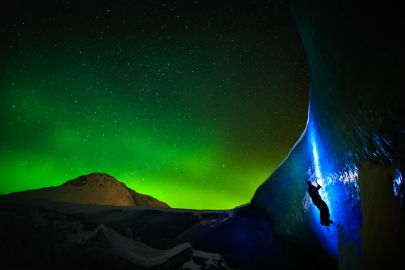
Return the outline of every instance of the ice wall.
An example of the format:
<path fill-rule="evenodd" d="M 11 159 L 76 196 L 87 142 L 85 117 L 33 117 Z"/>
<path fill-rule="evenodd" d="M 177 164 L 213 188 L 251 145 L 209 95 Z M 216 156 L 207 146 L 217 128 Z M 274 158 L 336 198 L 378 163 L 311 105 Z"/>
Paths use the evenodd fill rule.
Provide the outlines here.
<path fill-rule="evenodd" d="M 306 130 L 289 155 L 268 180 L 259 187 L 252 201 L 263 209 L 274 221 L 277 232 L 286 237 L 304 245 L 318 246 L 339 260 L 341 269 L 354 269 L 365 265 L 364 261 L 371 256 L 369 250 L 377 251 L 384 248 L 375 241 L 369 240 L 374 237 L 366 234 L 369 230 L 363 230 L 370 225 L 364 223 L 364 213 L 383 214 L 376 211 L 370 211 L 371 205 L 379 204 L 394 200 L 396 204 L 387 204 L 399 209 L 403 203 L 404 186 L 403 182 L 404 146 L 405 129 L 404 120 L 404 54 L 402 49 L 405 45 L 398 34 L 403 32 L 404 20 L 397 11 L 394 3 L 382 4 L 377 6 L 349 1 L 297 1 L 291 1 L 292 10 L 307 54 L 310 73 L 310 105 Z M 328 227 L 320 225 L 318 209 L 314 206 L 307 193 L 306 181 L 316 179 L 322 187 L 319 194 L 327 204 L 334 224 Z M 370 166 L 361 166 L 366 162 L 391 169 L 395 172 L 390 175 L 391 193 L 376 197 L 368 196 L 361 190 L 361 186 L 373 186 L 367 190 L 377 190 L 386 184 L 386 173 L 372 177 L 366 176 Z M 398 239 L 393 245 L 398 245 L 399 250 L 404 244 L 404 229 L 398 229 L 392 239 Z M 404 219 L 403 212 L 394 210 L 390 215 L 400 215 L 395 218 L 385 218 L 392 221 L 391 227 L 397 228 L 398 222 Z M 359 167 L 363 168 L 363 178 L 359 177 Z M 390 224 L 385 223 L 385 229 L 390 228 Z M 367 249 L 363 248 L 367 239 Z M 366 222 L 373 219 L 368 217 Z M 386 258 L 379 260 L 386 262 Z"/>

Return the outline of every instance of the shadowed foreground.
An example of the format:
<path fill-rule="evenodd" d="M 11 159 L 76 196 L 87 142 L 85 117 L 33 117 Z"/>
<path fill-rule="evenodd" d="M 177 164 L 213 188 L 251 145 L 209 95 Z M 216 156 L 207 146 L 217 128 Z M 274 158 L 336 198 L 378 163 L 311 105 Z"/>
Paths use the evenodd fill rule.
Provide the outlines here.
<path fill-rule="evenodd" d="M 0 213 L 2 218 L 0 222 L 1 254 L 5 255 L 2 264 L 6 266 L 35 267 L 87 268 L 92 269 L 103 267 L 115 269 L 142 269 L 146 268 L 161 269 L 199 269 L 201 268 L 186 268 L 194 264 L 204 266 L 200 269 L 226 269 L 228 267 L 242 269 L 262 269 L 269 266 L 293 268 L 303 264 L 321 267 L 335 265 L 334 261 L 328 257 L 324 260 L 315 257 L 316 252 L 309 249 L 303 251 L 287 240 L 276 236 L 271 222 L 261 211 L 251 204 L 233 210 L 223 211 L 198 211 L 174 209 L 156 209 L 141 207 L 119 207 L 71 204 L 14 196 L 0 198 Z M 293 255 L 301 260 L 293 261 L 286 259 Z"/>

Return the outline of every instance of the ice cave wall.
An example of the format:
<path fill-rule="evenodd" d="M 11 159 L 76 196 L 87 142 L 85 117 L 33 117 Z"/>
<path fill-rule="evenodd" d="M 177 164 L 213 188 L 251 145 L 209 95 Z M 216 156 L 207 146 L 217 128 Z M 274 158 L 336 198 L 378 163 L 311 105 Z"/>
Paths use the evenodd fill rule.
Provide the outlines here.
<path fill-rule="evenodd" d="M 404 51 L 405 45 L 400 36 L 404 29 L 404 20 L 395 1 L 379 5 L 353 1 L 303 1 L 293 0 L 290 5 L 307 54 L 310 73 L 310 103 L 307 128 L 288 156 L 271 176 L 258 189 L 252 200 L 272 218 L 277 232 L 292 240 L 305 245 L 319 246 L 339 260 L 340 268 L 353 269 L 372 265 L 376 268 L 393 262 L 403 249 L 404 241 L 404 189 L 403 178 L 405 125 L 404 120 Z M 320 194 L 329 207 L 333 225 L 329 227 L 320 225 L 318 211 L 307 194 L 307 179 L 317 180 L 322 187 Z M 388 254 L 382 251 L 388 247 L 374 239 L 392 239 Z M 369 226 L 379 220 L 383 220 L 378 229 Z M 384 195 L 375 196 L 379 189 Z M 378 173 L 370 176 L 370 171 Z"/>

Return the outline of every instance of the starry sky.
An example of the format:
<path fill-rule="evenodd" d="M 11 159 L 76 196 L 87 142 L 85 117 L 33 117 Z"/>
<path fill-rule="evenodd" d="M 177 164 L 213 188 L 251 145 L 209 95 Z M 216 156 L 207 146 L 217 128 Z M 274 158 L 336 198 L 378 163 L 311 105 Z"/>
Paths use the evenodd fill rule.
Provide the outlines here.
<path fill-rule="evenodd" d="M 257 187 L 274 171 L 304 130 L 307 118 L 308 94 L 308 74 L 305 53 L 288 9 L 285 4 L 274 1 L 73 1 L 5 1 L 1 10 L 0 43 L 0 169 L 1 173 L 0 194 L 59 184 L 83 174 L 106 171 L 139 192 L 146 193 L 166 202 L 173 207 L 201 209 L 221 209 L 234 207 L 249 201 Z"/>

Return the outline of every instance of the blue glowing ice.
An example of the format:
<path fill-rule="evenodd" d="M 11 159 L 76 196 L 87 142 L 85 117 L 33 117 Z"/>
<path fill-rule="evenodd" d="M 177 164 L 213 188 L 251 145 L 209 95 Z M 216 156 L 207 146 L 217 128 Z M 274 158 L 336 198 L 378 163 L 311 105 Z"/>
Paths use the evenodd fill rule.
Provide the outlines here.
<path fill-rule="evenodd" d="M 404 195 L 405 189 L 404 191 L 405 185 L 401 172 L 399 168 L 397 168 L 394 173 L 393 186 L 393 188 L 394 196 L 400 199 L 401 207 L 404 207 L 403 203 L 404 201 Z"/>
<path fill-rule="evenodd" d="M 337 157 L 333 150 L 329 147 L 327 134 L 323 134 L 323 131 L 317 128 L 317 120 L 314 114 L 310 114 L 310 118 L 308 123 L 306 132 L 308 153 L 311 153 L 311 161 L 307 173 L 307 178 L 313 181 L 317 181 L 322 187 L 319 192 L 322 198 L 328 206 L 330 214 L 334 224 L 328 227 L 322 226 L 320 223 L 319 211 L 312 203 L 310 207 L 310 218 L 313 229 L 320 242 L 329 253 L 336 257 L 338 256 L 338 249 L 339 237 L 344 237 L 359 247 L 361 241 L 359 233 L 362 225 L 362 221 L 359 186 L 358 181 L 358 170 L 355 162 L 341 166 Z"/>

